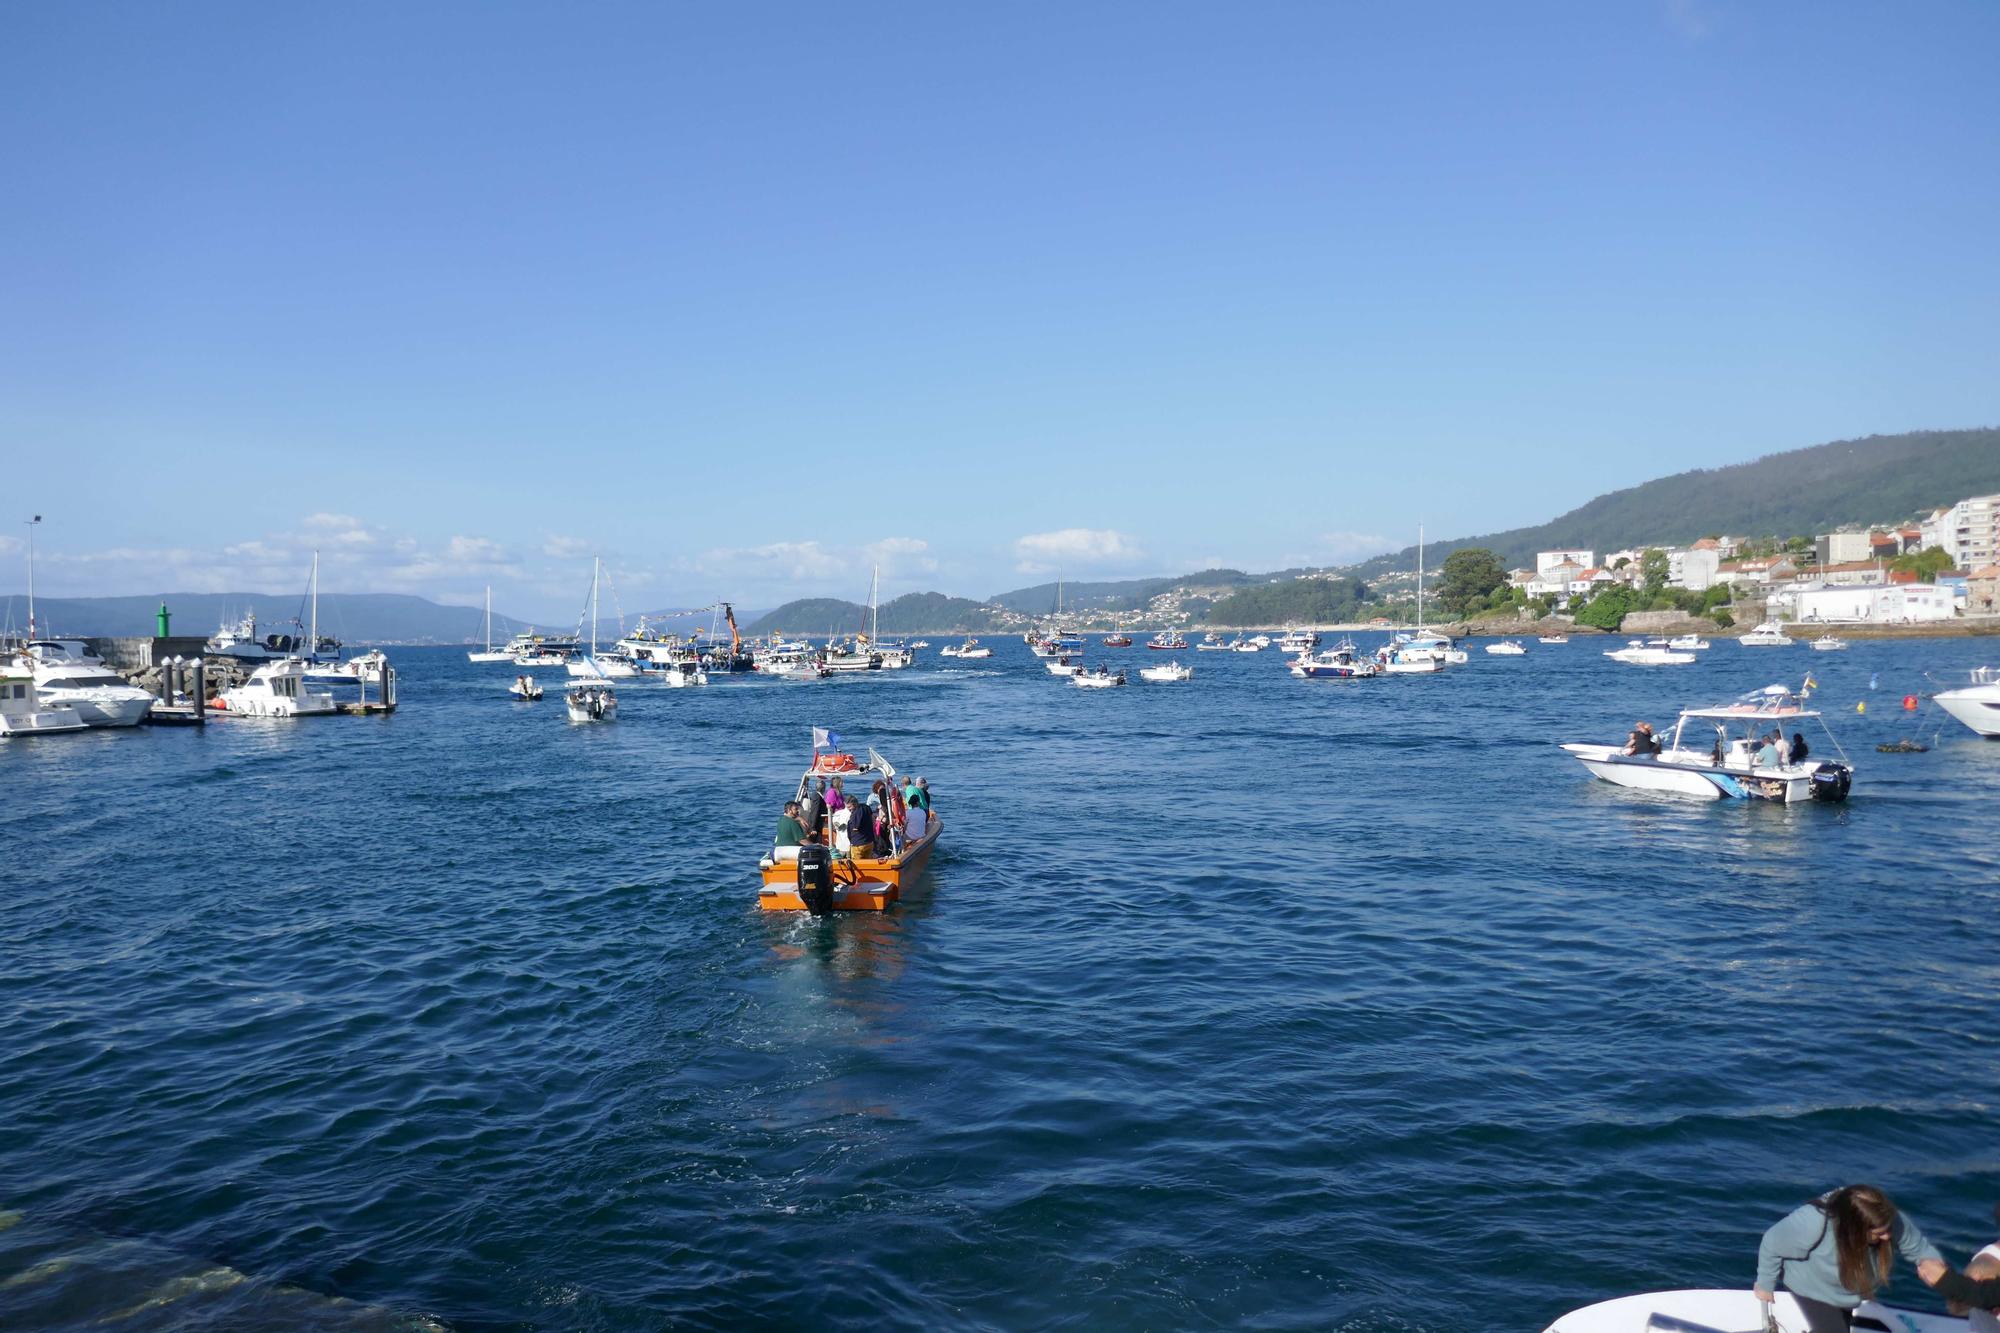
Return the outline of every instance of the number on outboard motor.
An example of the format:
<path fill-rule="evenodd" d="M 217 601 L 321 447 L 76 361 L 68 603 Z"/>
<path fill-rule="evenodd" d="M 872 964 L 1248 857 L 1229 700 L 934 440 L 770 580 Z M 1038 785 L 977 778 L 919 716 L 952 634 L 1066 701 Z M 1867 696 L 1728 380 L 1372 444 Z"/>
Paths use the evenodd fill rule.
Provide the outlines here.
<path fill-rule="evenodd" d="M 799 848 L 797 860 L 797 891 L 809 913 L 815 916 L 825 916 L 833 910 L 834 886 L 831 849 L 826 846 L 808 843 Z"/>

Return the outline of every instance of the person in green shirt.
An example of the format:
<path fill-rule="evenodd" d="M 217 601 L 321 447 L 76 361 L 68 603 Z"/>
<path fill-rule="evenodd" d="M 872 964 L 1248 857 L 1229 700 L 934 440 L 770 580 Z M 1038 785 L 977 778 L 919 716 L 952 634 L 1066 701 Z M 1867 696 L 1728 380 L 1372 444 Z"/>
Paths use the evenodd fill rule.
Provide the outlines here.
<path fill-rule="evenodd" d="M 777 825 L 775 846 L 797 846 L 805 842 L 805 831 L 799 817 L 799 806 L 796 800 L 786 802 Z"/>

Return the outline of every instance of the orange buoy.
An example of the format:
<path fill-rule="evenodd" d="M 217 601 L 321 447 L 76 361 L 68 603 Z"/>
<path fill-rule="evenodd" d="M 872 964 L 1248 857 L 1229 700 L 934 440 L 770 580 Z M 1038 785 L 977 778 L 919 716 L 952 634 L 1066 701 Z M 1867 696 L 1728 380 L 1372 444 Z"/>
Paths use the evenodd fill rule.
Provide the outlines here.
<path fill-rule="evenodd" d="M 1915 711 L 1919 705 L 1917 695 L 1911 694 L 1903 696 L 1902 705 L 1903 709 L 1907 711 Z"/>

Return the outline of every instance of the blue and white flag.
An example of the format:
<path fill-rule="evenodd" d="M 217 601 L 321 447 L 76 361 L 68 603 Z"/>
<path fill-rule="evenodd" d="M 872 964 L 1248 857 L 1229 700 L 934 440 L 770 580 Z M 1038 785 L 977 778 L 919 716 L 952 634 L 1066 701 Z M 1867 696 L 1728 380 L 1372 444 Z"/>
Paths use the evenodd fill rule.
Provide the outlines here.
<path fill-rule="evenodd" d="M 828 749 L 836 749 L 840 742 L 838 735 L 830 730 L 814 727 L 813 732 L 813 747 L 815 751 L 823 748 Z"/>

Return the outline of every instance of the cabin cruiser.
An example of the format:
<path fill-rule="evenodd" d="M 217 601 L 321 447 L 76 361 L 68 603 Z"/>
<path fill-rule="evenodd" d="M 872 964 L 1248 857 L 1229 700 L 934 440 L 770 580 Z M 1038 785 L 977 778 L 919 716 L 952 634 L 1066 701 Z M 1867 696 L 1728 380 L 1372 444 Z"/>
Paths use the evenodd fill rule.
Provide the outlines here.
<path fill-rule="evenodd" d="M 1845 651 L 1849 646 L 1848 642 L 1828 632 L 1810 641 L 1811 649 L 1817 651 Z"/>
<path fill-rule="evenodd" d="M 1247 639 L 1239 639 L 1231 644 L 1231 651 L 1242 653 L 1253 653 L 1262 651 L 1269 643 L 1268 637 L 1263 636 L 1257 638 Z"/>
<path fill-rule="evenodd" d="M 1317 632 L 1301 628 L 1293 628 L 1287 630 L 1277 641 L 1277 647 L 1283 652 L 1289 654 L 1301 654 L 1310 653 L 1319 646 L 1321 639 Z"/>
<path fill-rule="evenodd" d="M 1211 632 L 1195 645 L 1196 651 L 1230 651 L 1231 645 L 1215 634 Z"/>
<path fill-rule="evenodd" d="M 0 659 L 0 736 L 19 736 L 83 731 L 89 728 L 74 706 L 66 702 L 39 702 L 32 670 L 25 665 L 17 665 Z"/>
<path fill-rule="evenodd" d="M 1697 660 L 1692 652 L 1675 651 L 1661 644 L 1650 644 L 1640 639 L 1632 639 L 1624 649 L 1606 651 L 1603 655 L 1612 660 L 1634 665 L 1674 665 L 1691 664 Z"/>
<path fill-rule="evenodd" d="M 697 686 L 706 686 L 709 682 L 709 674 L 698 662 L 686 661 L 669 664 L 662 668 L 644 673 L 645 679 L 658 679 L 663 686 L 670 688 L 681 688 Z"/>
<path fill-rule="evenodd" d="M 1086 670 L 1077 672 L 1071 679 L 1074 685 L 1085 688 L 1106 688 L 1126 685 L 1127 681 L 1122 671 L 1113 672 L 1107 665 L 1101 664 L 1094 672 Z"/>
<path fill-rule="evenodd" d="M 1352 640 L 1344 639 L 1332 648 L 1310 655 L 1302 655 L 1289 666 L 1290 673 L 1295 677 L 1312 679 L 1327 678 L 1355 679 L 1376 677 L 1382 673 L 1382 668 L 1378 663 L 1360 655 Z"/>
<path fill-rule="evenodd" d="M 1768 1305 L 1747 1287 L 1729 1289 L 1682 1289 L 1625 1296 L 1579 1308 L 1556 1319 L 1543 1333 L 1661 1333 L 1665 1330 L 1699 1331 L 1768 1329 L 1803 1330 L 1809 1325 L 1793 1293 L 1780 1289 Z M 1859 1330 L 1896 1330 L 1900 1333 L 1968 1333 L 1970 1326 L 1965 1318 L 1889 1306 L 1868 1299 L 1853 1310 L 1850 1327 Z"/>
<path fill-rule="evenodd" d="M 810 841 L 802 845 L 772 846 L 759 860 L 759 906 L 764 910 L 805 910 L 819 916 L 835 911 L 880 911 L 893 904 L 919 879 L 941 834 L 942 821 L 929 807 L 926 793 L 923 808 L 910 808 L 903 828 L 912 836 L 895 835 L 886 855 L 879 847 L 860 852 L 847 843 L 844 829 L 808 830 L 810 838 L 823 834 L 833 841 Z M 871 748 L 862 760 L 851 754 L 815 749 L 813 761 L 794 790 L 793 797 L 803 804 L 812 786 L 839 777 L 852 799 L 864 799 L 876 779 L 899 785 L 900 776 L 894 766 Z"/>
<path fill-rule="evenodd" d="M 906 668 L 913 664 L 915 656 L 912 647 L 899 642 L 892 641 L 873 645 L 876 653 L 880 660 L 881 670 L 897 670 Z"/>
<path fill-rule="evenodd" d="M 1782 756 L 1768 765 L 1757 762 L 1766 736 L 1775 731 L 1780 738 L 1803 719 L 1813 718 L 1838 754 L 1839 748 L 1817 710 L 1807 707 L 1806 697 L 1775 683 L 1722 706 L 1684 710 L 1665 747 L 1649 753 L 1627 753 L 1632 747 L 1571 743 L 1561 746 L 1595 776 L 1621 786 L 1711 799 L 1756 798 L 1785 803 L 1844 801 L 1854 775 L 1849 763 L 1791 757 L 1789 741 L 1776 747 Z"/>
<path fill-rule="evenodd" d="M 50 709 L 63 705 L 73 708 L 79 718 L 89 727 L 121 727 L 135 725 L 148 717 L 156 701 L 153 695 L 135 686 L 107 666 L 82 640 L 64 639 L 31 640 L 27 650 L 28 666 L 33 674 L 39 709 Z"/>
<path fill-rule="evenodd" d="M 210 706 L 234 716 L 281 718 L 334 714 L 337 710 L 331 693 L 310 691 L 305 688 L 305 664 L 295 657 L 267 662 L 255 669 L 243 685 L 224 690 Z"/>
<path fill-rule="evenodd" d="M 308 664 L 305 673 L 307 680 L 323 682 L 348 682 L 373 685 L 381 685 L 388 662 L 385 654 L 378 648 L 347 660 L 321 664 Z"/>
<path fill-rule="evenodd" d="M 1791 646 L 1794 640 L 1783 632 L 1782 628 L 1777 622 L 1767 621 L 1758 625 L 1751 631 L 1741 636 L 1738 641 L 1742 646 Z"/>
<path fill-rule="evenodd" d="M 1150 650 L 1166 650 L 1181 651 L 1189 648 L 1186 638 L 1177 631 L 1163 630 L 1154 636 L 1145 646 Z"/>
<path fill-rule="evenodd" d="M 1665 646 L 1678 651 L 1693 651 L 1706 650 L 1711 647 L 1711 643 L 1695 634 L 1685 634 L 1672 637 L 1666 641 Z"/>
<path fill-rule="evenodd" d="M 1139 672 L 1141 679 L 1151 683 L 1171 683 L 1184 682 L 1192 678 L 1193 668 L 1181 664 L 1175 659 L 1164 664 L 1142 667 Z"/>
<path fill-rule="evenodd" d="M 1972 670 L 1969 685 L 1935 694 L 1934 700 L 1941 708 L 1979 735 L 1989 739 L 2000 739 L 2000 668 L 1987 667 Z"/>
<path fill-rule="evenodd" d="M 1406 635 L 1398 635 L 1375 652 L 1375 664 L 1380 675 L 1433 674 L 1443 671 L 1443 665 L 1436 656 L 1423 652 L 1410 652 Z"/>
<path fill-rule="evenodd" d="M 610 721 L 616 719 L 617 699 L 613 686 L 601 681 L 587 680 L 571 686 L 566 692 L 565 697 L 568 719 L 573 722 Z"/>
<path fill-rule="evenodd" d="M 578 640 L 539 635 L 531 628 L 516 634 L 505 647 L 506 656 L 517 666 L 562 666 L 579 648 Z"/>
<path fill-rule="evenodd" d="M 1506 640 L 1486 645 L 1484 651 L 1489 654 L 1496 655 L 1523 656 L 1526 651 L 1523 645 L 1517 641 Z"/>
<path fill-rule="evenodd" d="M 1407 659 L 1414 660 L 1429 657 L 1440 665 L 1463 665 L 1469 661 L 1469 653 L 1456 647 L 1453 640 L 1443 634 L 1419 628 L 1415 633 L 1393 635 L 1392 645 L 1398 645 L 1399 654 Z"/>

